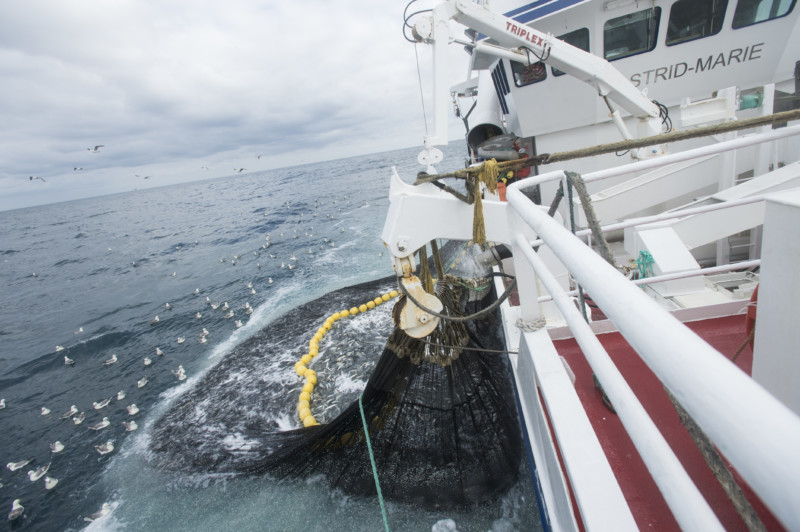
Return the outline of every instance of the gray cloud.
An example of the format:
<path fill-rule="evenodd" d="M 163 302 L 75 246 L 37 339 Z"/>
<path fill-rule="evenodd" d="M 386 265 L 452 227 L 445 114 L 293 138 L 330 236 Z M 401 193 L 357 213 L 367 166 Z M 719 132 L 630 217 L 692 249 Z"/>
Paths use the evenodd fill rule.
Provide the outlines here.
<path fill-rule="evenodd" d="M 122 191 L 232 173 L 233 162 L 252 171 L 301 161 L 330 159 L 420 144 L 424 133 L 413 47 L 401 37 L 403 1 L 392 4 L 363 0 L 285 2 L 186 0 L 121 0 L 116 2 L 30 0 L 0 3 L 0 68 L 4 74 L 0 92 L 0 210 L 90 194 Z M 107 146 L 97 155 L 86 150 L 97 143 Z M 133 175 L 162 175 L 143 183 Z M 29 174 L 45 177 L 47 183 L 28 181 Z M 211 172 L 197 172 L 209 161 Z"/>

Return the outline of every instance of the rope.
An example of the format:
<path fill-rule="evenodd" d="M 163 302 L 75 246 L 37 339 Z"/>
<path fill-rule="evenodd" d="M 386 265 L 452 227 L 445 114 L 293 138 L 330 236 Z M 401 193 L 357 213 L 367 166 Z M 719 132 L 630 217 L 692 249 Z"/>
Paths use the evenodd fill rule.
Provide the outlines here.
<path fill-rule="evenodd" d="M 698 449 L 706 462 L 747 527 L 751 531 L 762 531 L 767 530 L 760 518 L 744 495 L 730 470 L 726 466 L 710 439 L 666 387 L 666 392 L 678 414 L 681 421 L 694 441 Z"/>
<path fill-rule="evenodd" d="M 425 312 L 441 319 L 458 322 L 463 322 L 475 320 L 495 310 L 511 293 L 516 286 L 516 279 L 513 279 L 511 283 L 500 297 L 494 302 L 479 312 L 466 316 L 453 316 L 436 312 L 426 307 L 417 301 L 407 290 L 402 282 L 397 282 L 400 290 L 412 303 Z"/>
<path fill-rule="evenodd" d="M 480 166 L 480 169 L 474 177 L 474 180 L 468 180 L 468 192 L 470 192 L 474 199 L 473 228 L 473 236 L 472 240 L 478 245 L 483 246 L 486 242 L 485 223 L 483 215 L 482 198 L 480 187 L 481 183 L 485 185 L 489 192 L 494 193 L 497 189 L 497 180 L 499 173 L 497 160 L 491 159 Z"/>
<path fill-rule="evenodd" d="M 420 339 L 423 342 L 428 345 L 436 347 L 440 347 L 450 349 L 454 349 L 470 351 L 474 351 L 490 353 L 503 354 L 511 354 L 518 355 L 519 351 L 498 350 L 483 348 L 473 348 L 464 346 L 448 345 L 432 342 L 428 340 Z"/>
<path fill-rule="evenodd" d="M 652 256 L 649 252 L 645 250 L 640 250 L 639 256 L 635 262 L 637 266 L 640 279 L 641 278 L 646 278 L 652 275 L 652 264 L 654 264 L 654 260 Z"/>
<path fill-rule="evenodd" d="M 598 145 L 569 151 L 546 154 L 516 160 L 497 163 L 498 171 L 517 170 L 528 167 L 609 153 L 615 153 L 655 145 L 686 140 L 774 124 L 779 124 L 800 119 L 800 109 L 797 109 L 748 119 L 732 121 L 714 125 L 671 132 L 638 139 L 633 139 Z M 472 175 L 477 175 L 481 169 L 484 164 L 447 173 L 419 177 L 414 184 L 418 185 L 427 182 L 433 182 L 445 178 L 458 178 L 465 179 Z"/>
<path fill-rule="evenodd" d="M 380 486 L 376 463 L 373 452 L 366 419 L 362 402 L 363 393 L 359 397 L 358 402 L 366 440 L 373 473 L 374 480 L 376 488 L 384 525 L 386 532 L 389 532 L 389 527 L 382 492 Z"/>
<path fill-rule="evenodd" d="M 738 357 L 744 349 L 754 338 L 755 327 L 749 334 L 745 340 L 740 346 L 734 354 L 732 358 L 732 362 L 736 362 Z"/>
<path fill-rule="evenodd" d="M 516 326 L 524 332 L 534 332 L 546 326 L 546 318 L 540 317 L 535 320 L 531 321 L 525 321 L 520 317 L 516 322 Z"/>
<path fill-rule="evenodd" d="M 426 136 L 428 135 L 427 112 L 426 114 L 425 106 L 424 93 L 422 85 L 421 74 L 420 70 L 418 53 L 416 44 L 415 42 L 414 49 L 417 67 L 418 79 L 420 91 L 421 103 L 422 103 L 423 121 L 425 129 Z"/>

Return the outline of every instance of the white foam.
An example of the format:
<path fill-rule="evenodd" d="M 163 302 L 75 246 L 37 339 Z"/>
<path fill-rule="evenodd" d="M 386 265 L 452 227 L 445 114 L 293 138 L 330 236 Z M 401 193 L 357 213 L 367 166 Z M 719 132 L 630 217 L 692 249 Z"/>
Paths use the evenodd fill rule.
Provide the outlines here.
<path fill-rule="evenodd" d="M 353 392 L 358 392 L 363 391 L 366 385 L 366 381 L 352 377 L 352 376 L 344 374 L 338 374 L 334 381 L 334 387 L 338 395 L 339 394 Z"/>
<path fill-rule="evenodd" d="M 249 440 L 240 433 L 228 434 L 222 441 L 223 444 L 228 451 L 248 451 L 258 447 L 259 442 L 256 440 Z"/>

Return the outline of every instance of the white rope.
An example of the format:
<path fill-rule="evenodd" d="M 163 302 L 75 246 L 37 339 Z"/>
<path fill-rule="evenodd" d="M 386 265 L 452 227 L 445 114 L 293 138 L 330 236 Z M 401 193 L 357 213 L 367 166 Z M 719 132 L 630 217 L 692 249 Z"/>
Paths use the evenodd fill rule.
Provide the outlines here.
<path fill-rule="evenodd" d="M 546 320 L 544 317 L 540 317 L 535 320 L 530 321 L 526 321 L 521 318 L 516 321 L 516 326 L 524 332 L 534 332 L 546 326 Z"/>

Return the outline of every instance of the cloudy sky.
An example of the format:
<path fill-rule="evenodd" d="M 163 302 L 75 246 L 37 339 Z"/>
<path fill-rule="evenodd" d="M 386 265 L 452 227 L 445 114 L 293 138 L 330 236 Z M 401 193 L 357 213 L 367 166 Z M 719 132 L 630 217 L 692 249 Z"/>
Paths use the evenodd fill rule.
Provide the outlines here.
<path fill-rule="evenodd" d="M 233 174 L 236 167 L 251 171 L 420 145 L 424 131 L 414 47 L 401 34 L 404 0 L 315 0 L 291 1 L 263 0 L 27 0 L 0 2 L 0 210 Z M 455 50 L 451 74 L 454 83 L 463 79 L 467 56 Z M 418 51 L 425 67 L 431 50 L 421 45 Z M 433 5 L 432 0 L 414 3 L 412 11 Z M 86 149 L 99 144 L 105 145 L 97 154 Z M 451 139 L 463 133 L 451 127 Z"/>

